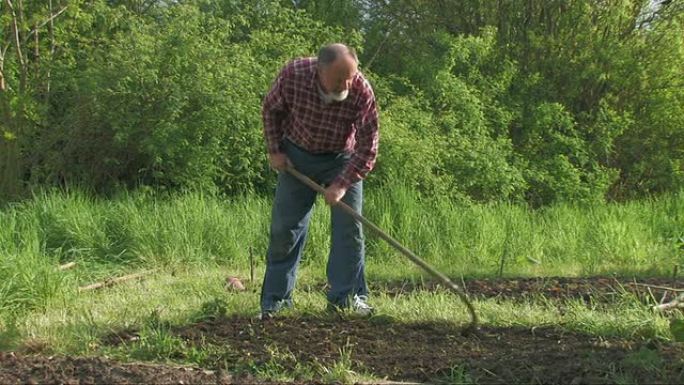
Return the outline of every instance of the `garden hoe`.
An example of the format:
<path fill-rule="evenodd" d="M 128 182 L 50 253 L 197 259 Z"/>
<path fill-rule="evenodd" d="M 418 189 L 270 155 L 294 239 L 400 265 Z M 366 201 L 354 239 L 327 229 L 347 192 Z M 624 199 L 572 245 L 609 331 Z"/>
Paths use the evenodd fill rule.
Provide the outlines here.
<path fill-rule="evenodd" d="M 474 307 L 467 297 L 466 293 L 457 285 L 450 280 L 447 276 L 437 270 L 415 254 L 409 250 L 373 223 L 358 213 L 348 205 L 341 201 L 335 204 L 365 226 L 373 230 L 378 236 L 386 241 L 395 248 L 424 270 L 440 281 L 448 288 L 459 296 L 467 308 L 471 318 L 471 323 L 463 332 L 464 336 L 478 331 L 479 326 L 478 322 L 478 318 Z M 325 189 L 309 178 L 289 165 L 285 170 L 300 181 L 318 193 L 324 194 Z"/>

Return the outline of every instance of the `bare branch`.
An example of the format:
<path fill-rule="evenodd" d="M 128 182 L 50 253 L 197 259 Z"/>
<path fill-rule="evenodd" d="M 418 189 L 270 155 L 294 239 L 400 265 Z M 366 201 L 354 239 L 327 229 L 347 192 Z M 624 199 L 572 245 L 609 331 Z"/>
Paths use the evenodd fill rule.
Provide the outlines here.
<path fill-rule="evenodd" d="M 59 266 L 58 269 L 59 270 L 65 270 L 70 269 L 76 266 L 76 262 L 70 262 Z"/>
<path fill-rule="evenodd" d="M 54 31 L 54 26 L 53 7 L 53 0 L 48 1 L 49 12 L 51 16 L 49 20 L 48 27 L 48 37 L 50 45 L 49 57 L 51 60 L 54 56 L 56 49 L 56 45 Z M 45 96 L 45 101 L 46 105 L 49 105 L 50 94 L 51 88 L 51 69 L 48 67 L 46 75 Z"/>
<path fill-rule="evenodd" d="M 388 29 L 385 36 L 378 46 L 373 55 L 368 62 L 366 66 L 367 68 L 371 68 L 372 65 L 378 55 L 383 48 L 385 44 L 389 38 L 392 34 L 392 32 L 391 28 L 388 28 Z"/>
<path fill-rule="evenodd" d="M 640 286 L 650 288 L 658 289 L 667 291 L 678 292 L 684 292 L 684 289 L 673 288 L 669 287 L 654 285 L 639 283 L 629 283 L 636 286 Z"/>
<path fill-rule="evenodd" d="M 36 33 L 39 29 L 43 27 L 49 23 L 52 23 L 53 20 L 67 10 L 68 6 L 65 6 L 56 13 L 50 16 L 49 18 L 38 25 L 26 35 L 24 39 L 24 43 L 26 43 L 31 36 Z"/>
<path fill-rule="evenodd" d="M 35 35 L 34 46 L 34 56 L 36 61 L 38 61 L 40 56 L 40 47 L 39 43 L 40 43 L 39 37 L 39 33 L 36 33 Z"/>
<path fill-rule="evenodd" d="M 672 301 L 664 304 L 653 306 L 653 310 L 659 311 L 663 311 L 675 308 L 684 308 L 684 294 L 681 294 L 676 298 Z"/>
<path fill-rule="evenodd" d="M 5 74 L 3 69 L 0 69 L 0 76 L 1 76 L 4 83 L 2 85 L 4 88 L 1 90 L 0 91 L 9 91 L 14 89 L 14 87 L 12 87 L 11 81 L 12 80 L 5 77 Z"/>
<path fill-rule="evenodd" d="M 0 59 L 4 59 L 4 58 L 6 55 L 6 53 L 11 46 L 11 40 L 9 40 L 5 46 L 0 49 Z"/>
<path fill-rule="evenodd" d="M 21 45 L 18 26 L 17 17 L 14 7 L 11 0 L 5 0 L 12 15 L 12 31 L 13 35 L 19 62 L 22 67 L 26 66 L 25 65 L 24 58 L 21 49 Z"/>
<path fill-rule="evenodd" d="M 143 277 L 156 271 L 156 268 L 151 270 L 145 271 L 138 273 L 131 274 L 119 277 L 109 278 L 103 281 L 80 287 L 78 289 L 79 292 L 94 290 L 119 284 L 124 282 Z"/>
<path fill-rule="evenodd" d="M 56 17 L 52 17 L 49 19 L 48 32 L 49 30 L 50 46 L 50 52 L 51 56 L 54 55 L 56 45 L 55 41 L 54 30 L 54 18 Z M 52 16 L 53 13 L 53 7 L 52 0 L 49 0 L 49 11 Z"/>

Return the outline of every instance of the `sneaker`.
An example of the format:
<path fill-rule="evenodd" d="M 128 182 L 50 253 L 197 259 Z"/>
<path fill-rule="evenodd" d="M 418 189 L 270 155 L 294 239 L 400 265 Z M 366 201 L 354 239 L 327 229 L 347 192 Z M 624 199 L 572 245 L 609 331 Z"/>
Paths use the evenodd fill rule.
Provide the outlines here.
<path fill-rule="evenodd" d="M 275 311 L 262 311 L 257 315 L 258 320 L 265 321 L 270 320 L 274 318 L 276 313 Z"/>
<path fill-rule="evenodd" d="M 279 300 L 281 301 L 277 301 L 272 309 L 262 310 L 258 315 L 258 319 L 263 321 L 264 320 L 269 320 L 275 318 L 278 313 L 287 308 L 291 307 L 291 304 L 284 300 Z"/>
<path fill-rule="evenodd" d="M 344 306 L 331 303 L 327 303 L 327 311 L 331 313 L 343 313 L 347 309 L 354 315 L 362 317 L 366 317 L 371 316 L 374 312 L 374 308 L 367 304 L 367 296 L 363 295 L 354 295 L 351 302 L 350 306 Z"/>
<path fill-rule="evenodd" d="M 354 295 L 351 307 L 355 315 L 366 317 L 371 316 L 374 312 L 374 308 L 367 304 L 367 296 L 363 295 Z"/>

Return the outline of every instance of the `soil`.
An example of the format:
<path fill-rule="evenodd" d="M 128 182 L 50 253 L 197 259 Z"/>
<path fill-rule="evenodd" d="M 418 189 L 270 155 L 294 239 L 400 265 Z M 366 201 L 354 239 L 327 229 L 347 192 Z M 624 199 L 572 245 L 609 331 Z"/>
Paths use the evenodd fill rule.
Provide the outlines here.
<path fill-rule="evenodd" d="M 277 318 L 264 322 L 253 319 L 236 317 L 209 320 L 173 329 L 173 333 L 190 345 L 203 346 L 210 344 L 225 348 L 204 361 L 217 363 L 204 368 L 181 367 L 139 363 L 123 364 L 104 358 L 61 357 L 8 353 L 0 353 L 0 383 L 55 383 L 66 384 L 89 383 L 105 384 L 118 383 L 256 383 L 255 379 L 240 369 L 245 362 L 264 366 L 275 359 L 285 369 L 295 370 L 297 363 L 329 367 L 339 361 L 341 352 L 349 353 L 354 371 L 394 381 L 430 382 L 521 383 L 560 383 L 569 384 L 630 382 L 643 383 L 684 383 L 684 347 L 679 344 L 646 339 L 604 338 L 569 332 L 543 325 L 534 328 L 516 327 L 499 328 L 483 327 L 477 335 L 463 336 L 458 326 L 447 323 L 402 323 L 382 317 L 367 319 L 343 319 L 332 315 L 328 317 Z M 467 281 L 465 285 L 471 296 L 518 298 L 541 295 L 555 299 L 610 296 L 630 290 L 642 297 L 660 300 L 666 291 L 635 285 L 633 281 L 610 278 L 575 279 L 560 278 L 504 280 L 500 279 Z M 429 282 L 421 285 L 389 284 L 382 286 L 390 295 L 400 295 L 411 290 L 439 290 L 438 285 Z M 103 344 L 134 343 L 136 331 L 126 330 L 103 338 Z M 656 286 L 681 287 L 684 282 L 654 278 L 638 282 Z"/>
<path fill-rule="evenodd" d="M 231 378 L 223 373 L 214 372 L 191 368 L 172 367 L 162 365 L 140 364 L 123 364 L 102 358 L 60 357 L 51 357 L 31 355 L 30 356 L 11 353 L 0 353 L 0 383 L 5 384 L 128 384 L 151 384 L 230 383 Z"/>
<path fill-rule="evenodd" d="M 471 296 L 477 298 L 525 299 L 542 296 L 549 299 L 558 299 L 565 300 L 578 298 L 602 302 L 613 301 L 615 297 L 626 293 L 630 293 L 647 302 L 672 300 L 677 294 L 669 288 L 679 288 L 684 292 L 684 279 L 679 279 L 657 277 L 640 279 L 619 277 L 595 277 L 585 278 L 563 277 L 545 277 L 541 278 L 520 278 L 510 279 L 500 278 L 461 280 L 453 280 Z M 399 295 L 419 290 L 435 291 L 445 289 L 438 281 L 429 280 L 424 282 L 383 282 L 376 285 L 374 291 L 386 293 L 391 296 Z"/>
<path fill-rule="evenodd" d="M 436 382 L 457 374 L 461 380 L 468 379 L 477 383 L 568 383 L 572 384 L 597 383 L 614 383 L 618 375 L 628 376 L 639 383 L 682 383 L 684 376 L 683 349 L 678 346 L 650 341 L 635 342 L 623 339 L 607 339 L 566 332 L 550 327 L 525 328 L 521 327 L 497 328 L 485 327 L 476 335 L 463 336 L 459 328 L 449 323 L 425 323 L 405 324 L 382 320 L 342 319 L 331 317 L 327 319 L 317 318 L 287 318 L 261 322 L 238 318 L 223 319 L 191 325 L 177 330 L 178 335 L 188 341 L 230 346 L 241 355 L 250 354 L 257 364 L 266 364 L 271 358 L 274 351 L 290 353 L 295 357 L 290 363 L 292 370 L 297 362 L 330 366 L 340 359 L 340 349 L 350 352 L 355 371 L 393 380 Z M 633 359 L 637 354 L 652 358 L 646 365 Z M 650 367 L 653 361 L 658 367 Z"/>

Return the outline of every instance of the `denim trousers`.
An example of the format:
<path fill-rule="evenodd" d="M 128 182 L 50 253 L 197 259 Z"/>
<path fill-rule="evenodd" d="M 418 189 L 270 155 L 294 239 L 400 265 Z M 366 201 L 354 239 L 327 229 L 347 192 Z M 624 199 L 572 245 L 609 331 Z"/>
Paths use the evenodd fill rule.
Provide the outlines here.
<path fill-rule="evenodd" d="M 307 237 L 307 231 L 317 193 L 286 172 L 279 172 L 272 212 L 269 247 L 267 253 L 267 265 L 261 295 L 261 311 L 274 311 L 282 307 L 291 307 L 293 290 L 295 286 L 297 270 Z M 349 297 L 355 295 L 367 295 L 368 291 L 365 279 L 364 270 L 365 247 L 361 223 L 337 207 L 331 206 L 331 243 L 327 264 L 327 277 L 329 288 L 327 294 L 328 302 L 340 306 L 348 306 Z M 347 153 L 313 154 L 306 151 L 285 140 L 283 144 L 283 149 L 295 168 L 319 184 L 327 187 L 343 169 L 351 156 Z M 364 182 L 360 181 L 351 185 L 341 200 L 361 214 Z"/>

